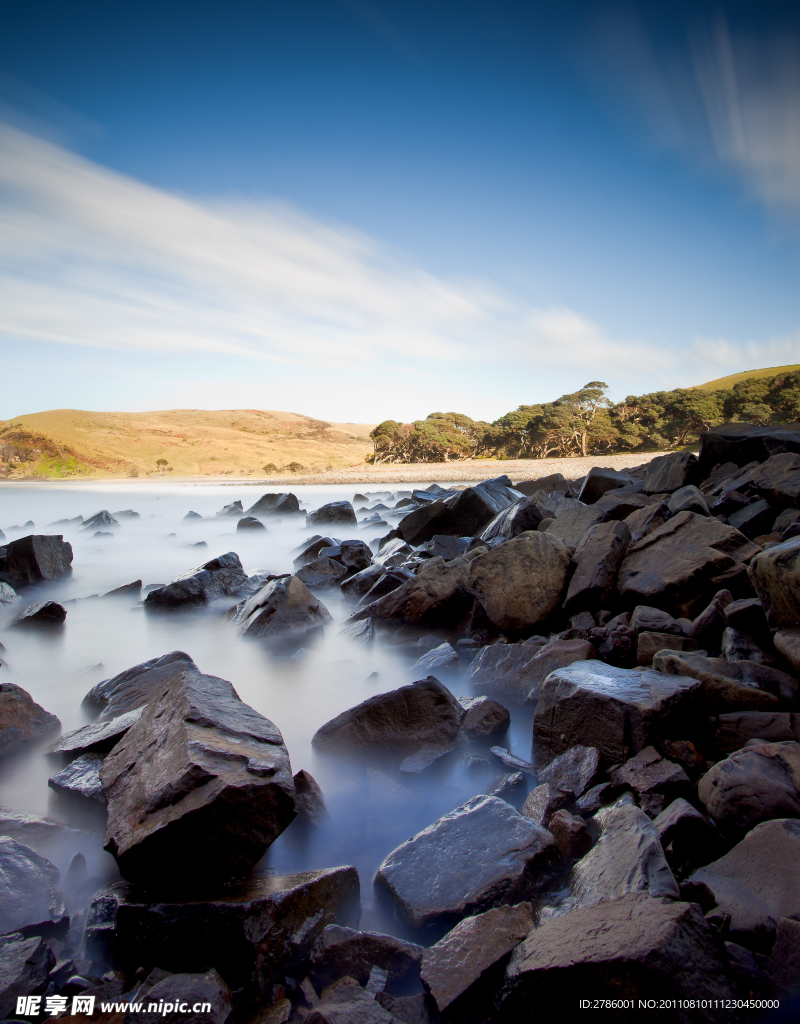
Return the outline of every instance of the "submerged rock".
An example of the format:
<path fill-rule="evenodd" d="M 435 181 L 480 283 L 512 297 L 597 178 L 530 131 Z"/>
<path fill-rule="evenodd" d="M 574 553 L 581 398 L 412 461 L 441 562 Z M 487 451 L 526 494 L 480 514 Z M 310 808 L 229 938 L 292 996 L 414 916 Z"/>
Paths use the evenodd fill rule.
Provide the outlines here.
<path fill-rule="evenodd" d="M 43 855 L 7 836 L 0 836 L 0 933 L 13 932 L 25 926 L 48 921 L 59 921 L 66 913 L 64 895 L 58 887 L 60 876 L 58 869 Z"/>
<path fill-rule="evenodd" d="M 291 492 L 279 492 L 277 493 L 266 493 L 257 501 L 245 511 L 245 515 L 256 517 L 268 515 L 302 515 L 297 497 Z"/>
<path fill-rule="evenodd" d="M 354 509 L 351 503 L 347 501 L 337 501 L 323 505 L 318 509 L 307 514 L 306 520 L 307 526 L 319 526 L 333 524 L 350 524 L 355 525 L 357 521 Z"/>
<path fill-rule="evenodd" d="M 432 676 L 424 680 L 369 698 L 357 706 L 346 711 L 324 725 L 315 734 L 311 743 L 320 750 L 342 750 L 350 748 L 405 748 L 418 747 L 428 744 L 447 744 L 458 735 L 463 709 L 446 687 Z"/>
<path fill-rule="evenodd" d="M 44 738 L 60 728 L 61 723 L 57 717 L 47 712 L 37 704 L 25 690 L 13 683 L 3 681 L 0 685 L 0 758 L 16 753 L 28 744 Z"/>
<path fill-rule="evenodd" d="M 248 578 L 243 569 L 238 556 L 235 552 L 228 552 L 180 576 L 166 586 L 150 591 L 144 599 L 145 609 L 157 610 L 204 605 L 222 597 L 236 595 L 247 586 Z"/>
<path fill-rule="evenodd" d="M 66 609 L 59 603 L 52 601 L 46 601 L 24 607 L 14 618 L 12 625 L 16 627 L 57 627 L 63 624 L 67 615 Z"/>
<path fill-rule="evenodd" d="M 63 540 L 63 535 L 30 535 L 10 542 L 5 547 L 5 553 L 0 552 L 0 572 L 5 574 L 8 581 L 17 589 L 38 582 L 58 579 L 70 573 L 73 554 L 71 545 Z"/>
<path fill-rule="evenodd" d="M 240 635 L 266 640 L 278 640 L 286 638 L 303 639 L 333 621 L 325 605 L 312 595 L 303 582 L 296 575 L 274 580 L 238 606 L 232 621 L 235 628 Z"/>
<path fill-rule="evenodd" d="M 295 817 L 294 787 L 287 753 L 278 727 L 241 701 L 229 682 L 184 667 L 174 680 L 153 696 L 139 719 L 106 758 L 101 770 L 102 787 L 109 805 L 105 847 L 114 855 L 124 876 L 145 883 L 186 883 L 194 879 L 228 879 L 249 869 Z M 188 853 L 193 850 L 203 850 L 202 858 L 195 860 Z"/>
<path fill-rule="evenodd" d="M 452 924 L 469 915 L 502 904 L 522 900 L 538 892 L 553 880 L 562 870 L 560 854 L 551 834 L 498 797 L 479 795 L 441 818 L 390 853 L 380 867 L 375 879 L 392 893 L 399 916 L 414 928 Z"/>

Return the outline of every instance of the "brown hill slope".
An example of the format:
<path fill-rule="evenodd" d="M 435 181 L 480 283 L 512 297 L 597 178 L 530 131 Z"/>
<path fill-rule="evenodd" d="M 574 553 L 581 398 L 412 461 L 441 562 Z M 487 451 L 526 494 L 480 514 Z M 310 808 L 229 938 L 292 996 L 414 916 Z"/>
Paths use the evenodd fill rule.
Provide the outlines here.
<path fill-rule="evenodd" d="M 162 472 L 178 476 L 263 475 L 270 472 L 316 472 L 363 464 L 365 456 L 373 447 L 368 436 L 373 424 L 335 424 L 288 412 L 257 410 L 173 410 L 145 413 L 105 413 L 66 409 L 23 415 L 0 423 L 0 452 L 6 477 L 141 476 Z"/>

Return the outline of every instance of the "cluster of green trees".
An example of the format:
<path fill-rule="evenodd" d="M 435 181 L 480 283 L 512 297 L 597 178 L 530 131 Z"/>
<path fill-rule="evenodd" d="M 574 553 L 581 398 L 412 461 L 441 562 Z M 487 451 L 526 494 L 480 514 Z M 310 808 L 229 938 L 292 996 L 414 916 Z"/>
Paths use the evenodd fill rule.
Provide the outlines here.
<path fill-rule="evenodd" d="M 412 463 L 454 461 L 480 457 L 511 458 L 539 458 L 665 450 L 696 443 L 703 431 L 726 422 L 779 423 L 800 420 L 800 371 L 768 377 L 750 377 L 727 389 L 682 388 L 626 398 L 615 405 L 606 396 L 608 384 L 594 380 L 577 391 L 547 403 L 521 406 L 492 423 L 476 421 L 461 413 L 432 413 L 424 420 L 406 424 L 387 419 L 371 432 L 375 450 L 366 460 L 375 464 L 390 462 Z"/>

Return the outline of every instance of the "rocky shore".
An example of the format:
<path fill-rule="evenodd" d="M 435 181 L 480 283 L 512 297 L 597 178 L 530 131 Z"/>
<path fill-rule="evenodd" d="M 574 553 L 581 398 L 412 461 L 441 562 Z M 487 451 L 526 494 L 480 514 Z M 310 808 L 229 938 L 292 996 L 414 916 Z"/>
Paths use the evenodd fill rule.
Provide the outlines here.
<path fill-rule="evenodd" d="M 362 493 L 305 512 L 294 493 L 267 493 L 247 509 L 235 500 L 216 513 L 249 538 L 281 519 L 298 525 L 292 573 L 247 573 L 235 551 L 221 552 L 167 583 L 145 589 L 139 579 L 108 596 L 142 597 L 143 616 L 215 615 L 238 643 L 264 645 L 276 658 L 295 659 L 337 630 L 353 645 L 389 645 L 409 659 L 415 680 L 346 708 L 317 730 L 312 743 L 321 758 L 355 760 L 387 786 L 413 797 L 414 779 L 435 779 L 442 764 L 475 781 L 471 796 L 392 849 L 369 879 L 348 863 L 282 875 L 259 865 L 268 849 L 288 828 L 313 828 L 330 813 L 320 783 L 306 770 L 294 771 L 280 727 L 241 699 L 232 681 L 205 673 L 185 651 L 166 652 L 93 685 L 82 702 L 90 722 L 62 735 L 59 720 L 3 675 L 6 649 L 0 645 L 0 758 L 47 743 L 53 791 L 105 820 L 104 845 L 120 869 L 116 882 L 89 876 L 81 846 L 84 817 L 61 822 L 0 808 L 0 1020 L 86 1019 L 124 1024 L 165 1018 L 226 1024 L 468 1024 L 564 1021 L 580 1011 L 580 1000 L 611 1000 L 609 1012 L 649 1020 L 639 1000 L 661 1002 L 659 1021 L 756 1021 L 775 1007 L 797 1007 L 800 972 L 800 431 L 735 424 L 703 434 L 699 456 L 679 451 L 624 470 L 595 465 L 577 482 L 557 474 L 513 482 L 506 474 L 468 487 Z M 63 532 L 0 539 L 0 608 L 9 646 L 18 631 L 70 630 L 69 608 L 48 594 L 47 584 L 81 572 Z M 390 935 L 362 925 L 362 892 L 371 887 L 398 925 Z M 137 514 L 103 512 L 70 527 L 103 537 Z M 52 861 L 53 843 L 69 841 L 78 850 L 63 877 Z M 509 724 L 532 719 L 530 745 L 511 750 Z M 351 615 L 338 625 L 325 602 L 340 593 Z"/>

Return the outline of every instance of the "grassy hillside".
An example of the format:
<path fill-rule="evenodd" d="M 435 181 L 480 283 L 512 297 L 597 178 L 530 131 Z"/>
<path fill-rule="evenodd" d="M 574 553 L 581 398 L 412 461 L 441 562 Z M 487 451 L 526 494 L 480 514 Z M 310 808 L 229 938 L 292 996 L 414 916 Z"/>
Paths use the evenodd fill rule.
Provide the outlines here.
<path fill-rule="evenodd" d="M 368 436 L 373 424 L 335 424 L 288 412 L 257 410 L 206 411 L 202 410 L 175 410 L 147 413 L 105 413 L 63 409 L 20 416 L 0 423 L 0 449 L 6 477 L 143 476 L 161 473 L 179 476 L 264 476 L 274 472 L 317 472 L 362 464 L 373 445 Z"/>
<path fill-rule="evenodd" d="M 775 376 L 779 374 L 793 372 L 800 370 L 800 363 L 791 365 L 745 371 L 710 381 L 695 387 L 705 390 L 728 390 L 741 381 L 751 378 L 761 378 Z"/>

